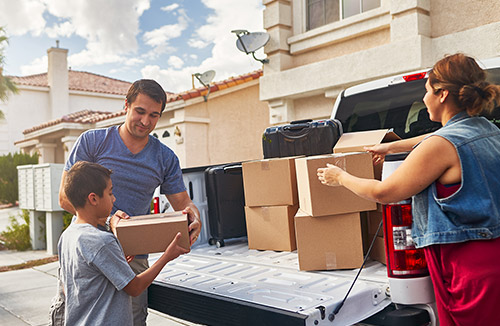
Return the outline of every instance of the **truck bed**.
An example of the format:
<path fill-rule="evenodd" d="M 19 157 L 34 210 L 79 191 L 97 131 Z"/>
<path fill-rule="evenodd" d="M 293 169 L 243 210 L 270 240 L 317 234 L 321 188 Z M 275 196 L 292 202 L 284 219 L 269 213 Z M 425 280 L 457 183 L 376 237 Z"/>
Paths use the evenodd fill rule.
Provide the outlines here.
<path fill-rule="evenodd" d="M 340 304 L 350 287 L 358 271 L 354 270 L 309 272 L 299 271 L 297 252 L 284 252 L 249 250 L 246 238 L 240 238 L 226 241 L 226 245 L 220 248 L 208 245 L 199 245 L 192 249 L 190 253 L 182 256 L 166 265 L 149 288 L 149 307 L 167 314 L 196 323 L 212 325 L 351 325 L 357 323 L 382 310 L 392 302 L 388 294 L 388 280 L 385 266 L 377 262 L 369 261 L 361 273 L 347 300 L 337 315 L 332 314 L 336 307 Z M 158 258 L 160 254 L 150 255 L 150 265 Z"/>

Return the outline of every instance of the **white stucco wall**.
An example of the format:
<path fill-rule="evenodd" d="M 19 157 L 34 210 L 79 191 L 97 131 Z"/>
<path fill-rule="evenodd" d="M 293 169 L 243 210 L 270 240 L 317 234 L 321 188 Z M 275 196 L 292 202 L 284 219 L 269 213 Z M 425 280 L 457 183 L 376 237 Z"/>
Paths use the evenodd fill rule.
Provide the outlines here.
<path fill-rule="evenodd" d="M 24 87 L 19 87 L 20 93 L 11 95 L 6 103 L 1 103 L 0 108 L 3 112 L 5 116 L 5 120 L 0 122 L 0 155 L 4 155 L 10 152 L 15 152 L 20 150 L 14 145 L 15 142 L 24 139 L 22 131 L 37 126 L 52 120 L 50 116 L 50 108 L 49 87 Z M 96 94 L 70 91 L 69 96 L 69 113 L 72 113 L 84 110 L 105 111 L 113 112 L 121 110 L 123 108 L 125 96 L 106 94 Z"/>
<path fill-rule="evenodd" d="M 47 121 L 49 118 L 49 105 L 48 88 L 33 88 L 29 89 L 23 88 L 19 88 L 19 93 L 15 95 L 11 95 L 6 103 L 2 103 L 0 107 L 5 116 L 5 120 L 1 123 L 0 140 L 0 155 L 4 155 L 18 150 L 14 145 L 15 141 L 23 139 L 22 131 Z"/>

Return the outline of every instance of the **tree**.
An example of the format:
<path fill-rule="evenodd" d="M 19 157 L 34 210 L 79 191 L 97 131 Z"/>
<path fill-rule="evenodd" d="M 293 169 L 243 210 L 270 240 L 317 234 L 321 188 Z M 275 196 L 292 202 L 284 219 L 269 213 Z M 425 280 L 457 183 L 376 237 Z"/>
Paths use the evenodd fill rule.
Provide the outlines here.
<path fill-rule="evenodd" d="M 3 53 L 4 45 L 8 43 L 8 39 L 6 35 L 3 27 L 0 27 L 0 101 L 6 101 L 10 93 L 17 93 L 18 89 L 11 79 L 3 75 L 3 68 L 5 61 L 5 57 Z M 4 119 L 4 114 L 0 109 L 0 119 Z"/>
<path fill-rule="evenodd" d="M 17 167 L 18 165 L 37 164 L 38 162 L 38 154 L 33 155 L 16 153 L 14 155 L 10 153 L 6 155 L 0 156 L 0 204 L 15 203 L 18 199 L 18 178 Z"/>

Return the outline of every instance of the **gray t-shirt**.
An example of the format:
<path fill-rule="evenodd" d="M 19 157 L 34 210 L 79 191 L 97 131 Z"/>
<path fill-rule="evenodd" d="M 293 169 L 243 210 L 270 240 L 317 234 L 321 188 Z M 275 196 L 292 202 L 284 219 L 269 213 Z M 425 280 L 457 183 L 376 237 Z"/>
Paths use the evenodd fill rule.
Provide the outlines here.
<path fill-rule="evenodd" d="M 133 324 L 131 297 L 122 289 L 136 276 L 125 259 L 123 251 L 117 239 L 112 233 L 100 230 L 89 224 L 80 224 L 72 223 L 63 233 L 58 243 L 59 259 L 61 270 L 61 276 L 66 296 L 66 325 L 117 325 L 124 326 Z"/>
<path fill-rule="evenodd" d="M 100 164 L 113 171 L 111 177 L 113 185 L 113 192 L 116 198 L 112 211 L 121 210 L 131 216 L 150 214 L 151 209 L 151 203 L 155 189 L 161 185 L 161 194 L 176 194 L 186 190 L 183 180 L 178 158 L 173 151 L 153 136 L 149 136 L 147 145 L 137 154 L 132 154 L 123 142 L 119 134 L 118 125 L 105 129 L 95 129 L 89 130 L 80 135 L 69 156 L 64 169 L 68 171 L 77 161 L 86 161 Z"/>

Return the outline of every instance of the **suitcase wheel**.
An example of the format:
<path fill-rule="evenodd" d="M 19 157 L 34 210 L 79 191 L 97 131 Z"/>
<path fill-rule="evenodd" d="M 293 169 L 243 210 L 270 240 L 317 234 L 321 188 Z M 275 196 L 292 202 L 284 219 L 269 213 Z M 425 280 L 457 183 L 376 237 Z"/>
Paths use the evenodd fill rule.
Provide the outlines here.
<path fill-rule="evenodd" d="M 219 239 L 210 238 L 208 242 L 209 242 L 210 245 L 216 245 L 217 248 L 220 248 L 225 246 L 224 240 L 222 239 L 219 240 Z"/>

